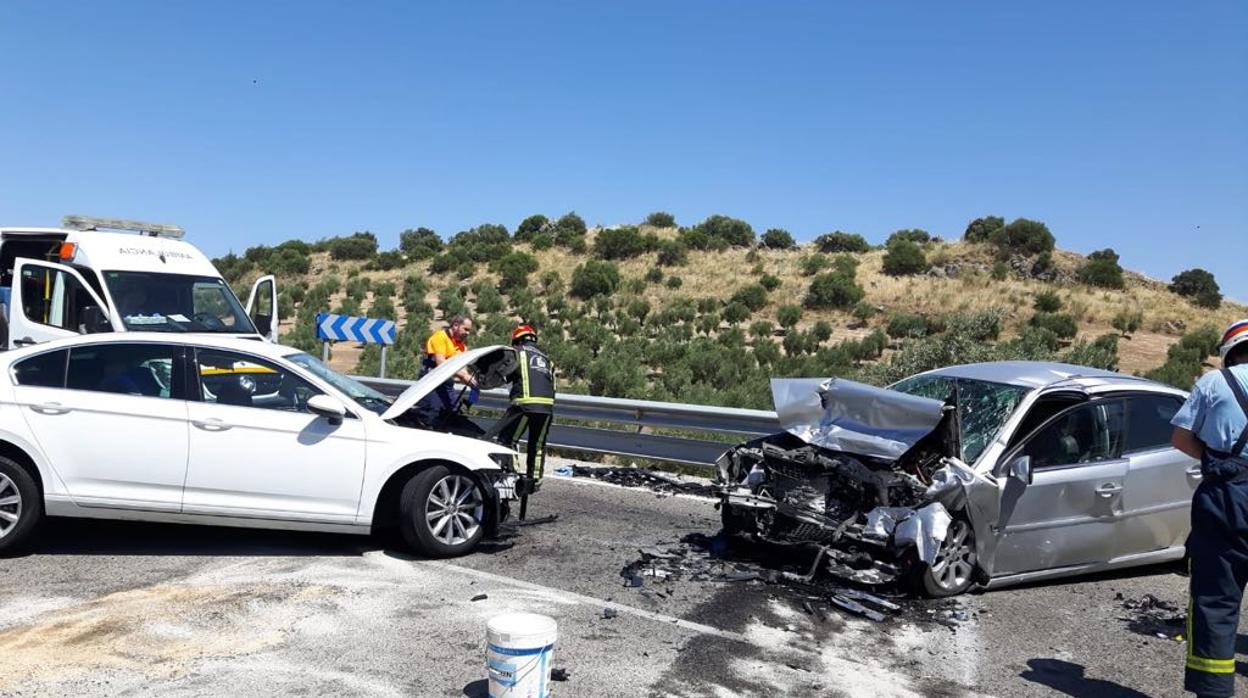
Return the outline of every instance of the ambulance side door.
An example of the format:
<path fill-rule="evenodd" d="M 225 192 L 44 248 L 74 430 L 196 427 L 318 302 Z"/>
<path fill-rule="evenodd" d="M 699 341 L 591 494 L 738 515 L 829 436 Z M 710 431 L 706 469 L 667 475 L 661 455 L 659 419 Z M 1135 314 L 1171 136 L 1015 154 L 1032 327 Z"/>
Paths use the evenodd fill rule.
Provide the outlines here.
<path fill-rule="evenodd" d="M 9 316 L 9 341 L 12 348 L 83 334 L 113 331 L 114 327 L 109 318 L 106 304 L 75 269 L 57 263 L 18 258 L 15 264 Z"/>
<path fill-rule="evenodd" d="M 246 306 L 246 312 L 255 325 L 260 335 L 270 342 L 277 343 L 278 337 L 279 315 L 278 311 L 276 279 L 274 275 L 267 275 L 259 278 L 252 286 Z"/>

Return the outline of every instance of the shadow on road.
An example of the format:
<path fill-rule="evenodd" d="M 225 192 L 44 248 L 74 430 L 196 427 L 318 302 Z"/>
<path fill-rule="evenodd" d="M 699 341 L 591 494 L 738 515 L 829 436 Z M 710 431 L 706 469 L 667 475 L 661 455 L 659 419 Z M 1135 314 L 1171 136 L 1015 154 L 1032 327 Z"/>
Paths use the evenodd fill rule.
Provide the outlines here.
<path fill-rule="evenodd" d="M 1020 678 L 1046 686 L 1074 698 L 1150 698 L 1149 695 L 1108 680 L 1087 678 L 1085 674 L 1086 670 L 1084 666 L 1063 660 L 1035 658 L 1027 661 L 1029 669 L 1020 673 Z"/>
<path fill-rule="evenodd" d="M 55 518 L 46 520 L 25 551 L 26 555 L 203 556 L 358 556 L 370 550 L 387 549 L 395 545 L 384 537 L 171 524 Z"/>

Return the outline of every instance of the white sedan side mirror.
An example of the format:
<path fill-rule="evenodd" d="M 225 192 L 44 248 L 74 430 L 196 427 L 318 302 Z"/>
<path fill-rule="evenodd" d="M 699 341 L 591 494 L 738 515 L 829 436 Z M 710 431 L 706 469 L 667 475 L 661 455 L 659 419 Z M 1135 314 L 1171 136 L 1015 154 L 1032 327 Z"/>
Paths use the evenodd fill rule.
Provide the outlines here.
<path fill-rule="evenodd" d="M 306 404 L 309 411 L 319 416 L 326 418 L 331 424 L 335 425 L 340 424 L 346 413 L 346 408 L 341 402 L 334 398 L 327 395 L 315 395 L 308 399 Z"/>
<path fill-rule="evenodd" d="M 1020 455 L 1010 462 L 1008 468 L 1008 476 L 1026 485 L 1032 484 L 1033 480 L 1033 473 L 1031 457 L 1028 455 Z"/>

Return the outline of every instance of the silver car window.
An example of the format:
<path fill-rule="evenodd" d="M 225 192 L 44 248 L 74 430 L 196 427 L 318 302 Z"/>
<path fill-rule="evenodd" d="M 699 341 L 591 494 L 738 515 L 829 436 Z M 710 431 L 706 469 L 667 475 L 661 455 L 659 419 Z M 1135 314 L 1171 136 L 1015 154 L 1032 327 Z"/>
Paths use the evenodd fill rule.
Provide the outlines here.
<path fill-rule="evenodd" d="M 1016 454 L 1030 456 L 1033 468 L 1039 469 L 1099 462 L 1121 458 L 1125 434 L 1125 408 L 1122 400 L 1107 400 L 1084 404 L 1060 413 L 1039 429 L 1024 442 Z"/>

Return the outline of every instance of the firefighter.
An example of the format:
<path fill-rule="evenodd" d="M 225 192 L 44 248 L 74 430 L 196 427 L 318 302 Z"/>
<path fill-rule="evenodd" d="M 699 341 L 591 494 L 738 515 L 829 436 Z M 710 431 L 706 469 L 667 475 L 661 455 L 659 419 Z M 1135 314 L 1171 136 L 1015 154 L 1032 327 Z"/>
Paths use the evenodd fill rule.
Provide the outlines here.
<path fill-rule="evenodd" d="M 537 334 L 530 325 L 522 324 L 512 332 L 512 344 L 515 354 L 515 369 L 507 376 L 510 383 L 510 406 L 499 422 L 490 430 L 489 435 L 501 443 L 515 448 L 523 435 L 526 439 L 526 469 L 521 502 L 520 519 L 524 518 L 527 505 L 527 494 L 540 490 L 544 466 L 544 447 L 553 415 L 556 390 L 555 371 L 550 359 L 537 345 Z"/>
<path fill-rule="evenodd" d="M 1190 571 L 1190 599 L 1188 608 L 1185 689 L 1200 696 L 1218 697 L 1234 695 L 1235 647 L 1241 602 L 1248 577 L 1248 439 L 1248 318 L 1232 324 L 1222 336 L 1219 351 L 1223 364 L 1222 370 L 1208 372 L 1197 382 L 1185 404 L 1174 417 L 1173 445 L 1184 453 L 1201 461 L 1202 480 L 1194 495 L 1191 513 L 1191 531 L 1187 543 Z"/>

